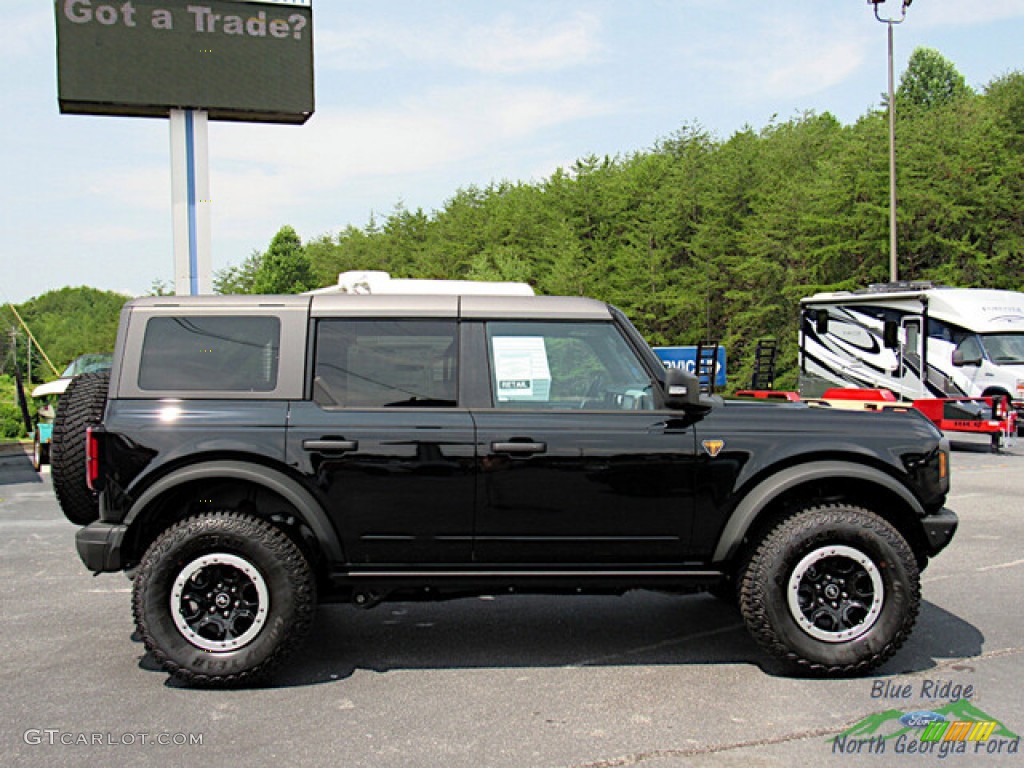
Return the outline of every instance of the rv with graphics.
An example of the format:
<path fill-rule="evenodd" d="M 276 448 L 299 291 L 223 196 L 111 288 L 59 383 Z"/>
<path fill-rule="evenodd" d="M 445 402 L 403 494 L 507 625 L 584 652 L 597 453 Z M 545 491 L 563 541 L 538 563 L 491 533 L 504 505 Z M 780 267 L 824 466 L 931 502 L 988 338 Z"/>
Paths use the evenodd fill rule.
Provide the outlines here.
<path fill-rule="evenodd" d="M 998 290 L 953 288 L 926 283 L 891 283 L 853 292 L 820 293 L 801 300 L 800 344 L 800 389 L 804 396 L 820 396 L 827 387 L 889 388 L 898 398 L 908 400 L 935 397 L 1004 397 L 1012 401 L 1019 414 L 1024 410 L 1024 293 Z"/>

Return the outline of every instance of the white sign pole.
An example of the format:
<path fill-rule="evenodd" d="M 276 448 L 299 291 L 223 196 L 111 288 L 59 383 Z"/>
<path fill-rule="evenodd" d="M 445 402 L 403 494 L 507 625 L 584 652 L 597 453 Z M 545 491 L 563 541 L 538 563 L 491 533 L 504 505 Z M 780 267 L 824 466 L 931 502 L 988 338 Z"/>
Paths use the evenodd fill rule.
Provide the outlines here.
<path fill-rule="evenodd" d="M 175 275 L 175 293 L 179 295 L 198 295 L 212 293 L 212 275 L 208 144 L 208 117 L 206 111 L 171 109 L 170 116 L 172 210 Z"/>

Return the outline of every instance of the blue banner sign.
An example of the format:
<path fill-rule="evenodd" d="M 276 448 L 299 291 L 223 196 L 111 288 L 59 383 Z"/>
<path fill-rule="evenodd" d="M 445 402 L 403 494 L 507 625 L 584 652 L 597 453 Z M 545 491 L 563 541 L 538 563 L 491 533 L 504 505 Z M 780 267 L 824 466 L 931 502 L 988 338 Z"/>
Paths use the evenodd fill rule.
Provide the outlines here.
<path fill-rule="evenodd" d="M 667 368 L 679 368 L 696 375 L 697 353 L 697 346 L 680 346 L 676 347 L 655 347 L 654 351 Z M 726 386 L 726 351 L 723 346 L 719 346 L 715 368 L 715 387 L 722 387 Z"/>

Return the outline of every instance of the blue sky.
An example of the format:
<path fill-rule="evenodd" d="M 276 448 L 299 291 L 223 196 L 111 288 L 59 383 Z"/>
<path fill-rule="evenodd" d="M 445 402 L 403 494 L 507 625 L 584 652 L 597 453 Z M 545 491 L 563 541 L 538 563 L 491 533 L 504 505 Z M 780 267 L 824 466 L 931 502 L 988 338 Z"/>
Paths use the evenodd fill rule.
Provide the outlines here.
<path fill-rule="evenodd" d="M 644 149 L 686 124 L 699 124 L 722 139 L 748 124 L 756 128 L 809 111 L 830 112 L 849 124 L 877 104 L 886 86 L 886 35 L 865 0 L 421 0 L 313 0 L 317 112 L 303 127 L 210 123 L 213 266 L 219 270 L 265 248 L 280 225 L 291 224 L 304 240 L 386 215 L 398 203 L 432 212 L 459 188 L 505 179 L 536 182 L 587 154 L 624 154 Z M 163 119 L 63 116 L 57 109 L 53 4 L 50 0 L 2 0 L 6 42 L 0 49 L 0 76 L 7 108 L 1 127 L 3 162 L 0 301 L 18 302 L 68 284 L 145 294 L 156 279 L 173 284 L 168 121 Z M 976 88 L 1007 72 L 1024 69 L 1024 0 L 916 0 L 896 33 L 897 77 L 915 46 L 936 47 Z M 881 8 L 896 13 L 899 0 L 889 0 Z"/>

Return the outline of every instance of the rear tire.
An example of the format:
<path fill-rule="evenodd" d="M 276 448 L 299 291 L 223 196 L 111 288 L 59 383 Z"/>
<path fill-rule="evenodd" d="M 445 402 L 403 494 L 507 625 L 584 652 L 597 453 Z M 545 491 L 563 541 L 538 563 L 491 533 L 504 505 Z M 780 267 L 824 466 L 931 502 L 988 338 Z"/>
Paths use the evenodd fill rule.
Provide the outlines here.
<path fill-rule="evenodd" d="M 912 550 L 896 529 L 877 515 L 856 505 L 830 504 L 807 508 L 780 522 L 757 546 L 745 568 L 740 593 L 740 610 L 755 641 L 792 671 L 821 675 L 847 675 L 866 672 L 885 662 L 903 644 L 915 623 L 920 603 L 919 571 Z"/>
<path fill-rule="evenodd" d="M 316 604 L 315 580 L 310 566 L 297 544 L 286 534 L 265 520 L 243 514 L 223 511 L 201 514 L 181 521 L 162 533 L 147 551 L 135 576 L 133 606 L 138 631 L 147 648 L 166 671 L 187 684 L 209 686 L 232 686 L 251 683 L 264 677 L 301 643 L 311 626 Z"/>
<path fill-rule="evenodd" d="M 54 421 L 51 448 L 51 478 L 58 501 L 67 519 L 78 525 L 86 525 L 98 519 L 98 498 L 87 485 L 85 433 L 88 426 L 99 423 L 102 418 L 109 385 L 109 372 L 83 374 L 74 378 L 59 399 Z"/>

